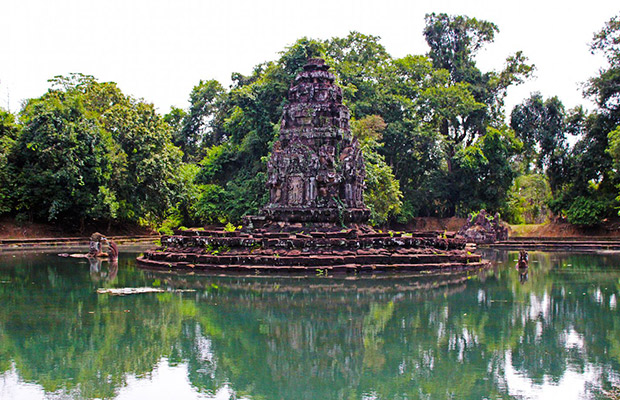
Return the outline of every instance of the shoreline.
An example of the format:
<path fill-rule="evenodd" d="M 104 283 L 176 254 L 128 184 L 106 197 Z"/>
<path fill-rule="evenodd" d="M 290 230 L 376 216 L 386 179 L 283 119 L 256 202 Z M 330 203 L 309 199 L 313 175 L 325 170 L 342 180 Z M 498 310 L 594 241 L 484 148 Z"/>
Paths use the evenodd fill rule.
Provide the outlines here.
<path fill-rule="evenodd" d="M 551 251 L 565 251 L 585 253 L 612 251 L 620 251 L 620 238 L 616 237 L 563 237 L 557 238 L 551 237 L 514 237 L 507 240 L 488 244 L 478 245 L 479 248 L 485 248 L 514 251 L 518 250 Z"/>
<path fill-rule="evenodd" d="M 543 224 L 529 225 L 509 225 L 509 240 L 501 242 L 477 245 L 481 248 L 488 248 L 512 250 L 573 251 L 620 251 L 620 221 L 609 221 L 600 227 L 583 228 L 559 221 L 549 221 Z M 90 236 L 83 233 L 67 231 L 62 227 L 50 224 L 40 224 L 36 223 L 18 224 L 10 218 L 0 219 L 0 251 L 52 249 L 62 247 L 88 246 Z M 98 231 L 105 233 L 119 245 L 156 245 L 161 236 L 139 226 L 116 226 L 109 230 L 101 227 L 89 226 L 82 232 Z M 394 231 L 404 231 L 408 232 L 419 231 L 456 232 L 466 220 L 462 218 L 417 217 L 411 223 L 404 225 L 397 224 L 392 227 Z"/>
<path fill-rule="evenodd" d="M 0 238 L 0 253 L 10 251 L 44 250 L 48 249 L 67 248 L 88 248 L 90 237 L 65 237 L 57 238 L 49 237 L 47 238 Z M 120 246 L 156 246 L 160 236 L 158 235 L 135 235 L 131 236 L 109 236 L 108 238 L 115 241 Z"/>

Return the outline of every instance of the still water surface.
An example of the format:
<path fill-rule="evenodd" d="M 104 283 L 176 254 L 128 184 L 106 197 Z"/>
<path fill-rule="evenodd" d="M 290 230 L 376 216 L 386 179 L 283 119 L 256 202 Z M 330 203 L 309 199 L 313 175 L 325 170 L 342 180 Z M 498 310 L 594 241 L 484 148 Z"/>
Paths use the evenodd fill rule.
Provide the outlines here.
<path fill-rule="evenodd" d="M 0 253 L 0 399 L 112 398 L 117 399 L 460 399 L 598 399 L 620 384 L 620 255 L 531 253 L 527 278 L 513 268 L 517 253 L 488 252 L 497 263 L 486 271 L 438 276 L 334 278 L 320 276 L 303 278 L 254 276 L 250 277 L 179 276 L 137 269 L 132 254 L 123 254 L 117 267 L 90 265 L 86 260 L 61 258 L 52 254 Z M 98 288 L 156 286 L 170 291 L 121 297 L 95 293 Z M 194 290 L 174 293 L 173 288 Z"/>

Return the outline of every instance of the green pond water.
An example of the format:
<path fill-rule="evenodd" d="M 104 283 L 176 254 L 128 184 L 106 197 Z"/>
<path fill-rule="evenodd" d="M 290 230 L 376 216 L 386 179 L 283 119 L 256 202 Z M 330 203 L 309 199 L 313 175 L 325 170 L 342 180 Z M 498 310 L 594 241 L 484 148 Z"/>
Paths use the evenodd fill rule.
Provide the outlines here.
<path fill-rule="evenodd" d="M 71 399 L 75 398 L 160 399 L 556 399 L 606 398 L 620 383 L 620 254 L 597 255 L 531 252 L 527 278 L 514 268 L 517 253 L 488 251 L 486 255 L 496 263 L 485 271 L 430 276 L 406 277 L 380 275 L 343 278 L 336 277 L 212 276 L 177 275 L 137 269 L 133 254 L 123 253 L 117 267 L 40 253 L 0 253 L 0 399 Z M 96 293 L 97 288 L 158 287 L 167 292 L 119 296 Z"/>

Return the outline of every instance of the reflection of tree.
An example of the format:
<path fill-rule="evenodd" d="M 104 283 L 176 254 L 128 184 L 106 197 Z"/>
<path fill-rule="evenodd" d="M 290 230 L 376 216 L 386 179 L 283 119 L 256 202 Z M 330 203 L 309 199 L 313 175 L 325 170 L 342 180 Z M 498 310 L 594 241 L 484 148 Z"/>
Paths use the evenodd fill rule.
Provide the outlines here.
<path fill-rule="evenodd" d="M 523 330 L 518 342 L 511 345 L 513 367 L 527 375 L 535 384 L 542 384 L 546 379 L 557 383 L 568 370 L 584 372 L 586 364 L 611 367 L 614 372 L 620 370 L 620 357 L 615 357 L 620 329 L 617 309 L 611 303 L 620 293 L 618 257 L 599 255 L 595 258 L 586 254 L 533 253 L 530 257 L 531 280 L 521 287 L 513 282 L 511 287 L 518 303 L 512 307 L 511 319 L 524 321 Z M 598 383 L 603 387 L 610 388 L 610 374 L 602 374 Z"/>
<path fill-rule="evenodd" d="M 190 383 L 200 392 L 213 393 L 228 383 L 237 395 L 260 399 L 358 399 L 366 395 L 384 399 L 512 398 L 505 371 L 509 366 L 535 384 L 560 381 L 567 371 L 584 371 L 594 364 L 604 371 L 591 386 L 609 389 L 620 370 L 620 322 L 616 303 L 620 298 L 618 258 L 538 253 L 530 253 L 530 280 L 521 285 L 513 262 L 514 254 L 497 253 L 497 267 L 479 274 L 455 274 L 437 277 L 392 278 L 381 276 L 365 279 L 246 277 L 190 277 L 137 271 L 122 258 L 114 286 L 138 286 L 156 283 L 164 287 L 196 288 L 196 294 L 172 294 L 119 297 L 97 296 L 93 290 L 104 282 L 90 283 L 89 265 L 48 258 L 46 268 L 25 257 L 16 269 L 0 270 L 0 280 L 11 282 L 0 287 L 0 372 L 15 366 L 22 380 L 39 383 L 48 391 L 78 392 L 83 397 L 112 397 L 124 385 L 127 374 L 146 375 L 165 357 L 172 363 L 187 363 Z"/>
<path fill-rule="evenodd" d="M 41 268 L 41 259 L 36 263 L 30 259 L 20 260 L 14 274 L 2 278 L 11 281 L 10 285 L 0 286 L 0 341 L 0 366 L 5 371 L 13 360 L 22 380 L 39 383 L 48 392 L 63 391 L 72 393 L 78 389 L 81 398 L 110 398 L 124 384 L 127 374 L 143 375 L 149 373 L 161 358 L 170 354 L 174 343 L 179 340 L 182 320 L 193 313 L 194 303 L 184 302 L 180 297 L 169 294 L 131 298 L 112 298 L 96 295 L 94 285 L 83 286 L 89 279 L 89 267 L 83 263 L 61 263 L 48 256 L 45 260 L 48 268 Z M 133 276 L 124 276 L 125 281 L 140 278 L 135 272 Z M 128 259 L 121 260 L 121 269 L 128 268 Z"/>
<path fill-rule="evenodd" d="M 390 302 L 384 305 L 375 303 L 371 304 L 369 312 L 364 319 L 363 330 L 364 357 L 363 362 L 364 368 L 368 368 L 374 371 L 378 371 L 385 365 L 385 358 L 383 354 L 383 346 L 385 342 L 381 336 L 387 324 L 393 315 L 394 307 L 394 303 Z"/>
<path fill-rule="evenodd" d="M 449 333 L 463 331 L 463 325 L 469 321 L 456 314 L 448 326 L 450 331 L 442 332 L 445 316 L 445 308 L 451 296 L 458 296 L 464 291 L 441 286 L 441 281 L 430 279 L 425 291 L 408 292 L 377 282 L 368 288 L 363 281 L 349 287 L 341 282 L 328 283 L 334 293 L 326 294 L 324 290 L 312 291 L 317 282 L 292 283 L 279 280 L 258 285 L 265 290 L 258 291 L 250 278 L 240 278 L 236 281 L 217 281 L 218 290 L 211 291 L 208 304 L 199 303 L 198 318 L 205 332 L 211 331 L 212 349 L 218 370 L 223 371 L 236 391 L 256 398 L 277 399 L 294 398 L 323 399 L 358 398 L 364 393 L 377 392 L 381 398 L 393 398 L 406 393 L 409 398 L 419 398 L 423 393 L 440 398 L 449 396 L 448 386 L 456 393 L 469 393 L 475 396 L 496 392 L 497 381 L 493 380 L 481 386 L 487 378 L 487 368 L 472 369 L 465 361 L 477 362 L 480 357 L 477 344 L 459 336 L 460 343 L 450 343 Z M 459 368 L 459 353 L 456 346 L 466 346 L 466 355 Z M 203 381 L 191 381 L 197 386 L 209 387 L 209 378 L 202 377 Z M 490 361 L 500 366 L 499 358 L 490 353 Z M 401 286 L 413 286 L 412 282 L 400 281 Z M 431 367 L 443 374 L 439 380 Z M 421 372 L 412 382 L 413 371 Z M 186 279 L 181 278 L 184 286 L 192 283 Z M 216 304 L 219 313 L 209 312 Z"/>
<path fill-rule="evenodd" d="M 225 372 L 234 387 L 244 393 L 266 398 L 312 398 L 313 394 L 322 398 L 360 397 L 362 393 L 374 393 L 380 398 L 510 398 L 504 375 L 507 350 L 512 353 L 512 365 L 536 384 L 546 380 L 557 382 L 568 370 L 583 371 L 587 362 L 609 366 L 615 371 L 619 371 L 617 359 L 612 357 L 617 342 L 609 337 L 620 337 L 617 318 L 610 318 L 609 300 L 619 289 L 611 283 L 619 276 L 604 269 L 609 260 L 594 268 L 587 266 L 593 259 L 586 257 L 543 254 L 532 254 L 531 280 L 521 286 L 511 258 L 503 258 L 503 265 L 469 281 L 465 290 L 454 291 L 447 289 L 410 292 L 370 293 L 344 291 L 338 295 L 321 297 L 321 291 L 313 292 L 303 282 L 297 287 L 306 288 L 305 292 L 278 296 L 278 290 L 243 290 L 243 284 L 233 285 L 234 290 L 214 293 L 214 300 L 226 304 L 224 315 L 245 314 L 243 319 L 222 319 L 221 313 L 207 323 L 211 326 L 219 326 L 218 332 L 233 332 L 234 338 L 214 338 L 213 350 L 217 361 L 235 355 L 239 357 L 224 364 L 237 367 Z M 606 280 L 611 288 L 605 295 L 597 294 Z M 571 341 L 571 334 L 585 341 L 583 347 Z M 601 376 L 599 384 L 609 388 L 608 378 Z M 255 360 L 248 360 L 244 354 L 262 354 Z M 594 286 L 588 277 L 593 274 L 598 283 Z M 599 316 L 607 321 L 601 325 Z M 347 355 L 341 363 L 338 358 Z M 330 382 L 328 390 L 323 383 Z"/>
<path fill-rule="evenodd" d="M 290 399 L 340 398 L 343 388 L 356 381 L 361 362 L 361 322 L 359 316 L 349 310 L 341 309 L 339 304 L 310 303 L 304 296 L 296 296 L 292 299 L 276 296 L 264 296 L 259 293 L 213 293 L 210 303 L 199 305 L 199 323 L 207 330 L 216 334 L 211 336 L 217 367 L 227 376 L 237 393 L 250 395 L 254 398 L 279 399 Z M 192 381 L 197 387 L 210 387 L 208 380 Z M 209 310 L 217 303 L 217 313 Z"/>
<path fill-rule="evenodd" d="M 2 325 L 0 323 L 0 374 L 10 370 L 11 366 L 11 360 L 12 348 L 10 340 L 4 332 Z"/>

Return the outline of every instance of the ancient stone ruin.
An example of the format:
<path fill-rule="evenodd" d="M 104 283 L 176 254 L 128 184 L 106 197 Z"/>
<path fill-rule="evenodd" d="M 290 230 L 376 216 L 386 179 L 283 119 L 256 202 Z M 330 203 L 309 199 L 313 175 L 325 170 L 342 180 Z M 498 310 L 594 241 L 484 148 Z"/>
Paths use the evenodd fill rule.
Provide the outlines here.
<path fill-rule="evenodd" d="M 459 231 L 458 234 L 470 242 L 478 244 L 488 244 L 500 241 L 504 241 L 508 239 L 508 227 L 502 224 L 499 214 L 491 215 L 483 209 L 478 214 L 470 214 L 468 221 Z"/>
<path fill-rule="evenodd" d="M 139 264 L 146 267 L 251 273 L 272 272 L 348 273 L 386 271 L 408 271 L 477 268 L 485 265 L 479 256 L 465 250 L 466 241 L 437 232 L 378 232 L 367 224 L 370 213 L 363 200 L 365 169 L 361 150 L 349 127 L 349 111 L 342 103 L 342 91 L 334 82 L 334 76 L 322 59 L 309 59 L 288 92 L 288 104 L 284 107 L 279 138 L 274 144 L 268 167 L 269 202 L 258 215 L 245 217 L 242 230 L 210 230 L 198 229 L 180 230 L 161 239 L 161 246 L 138 258 Z"/>
<path fill-rule="evenodd" d="M 363 204 L 363 195 L 365 171 L 363 158 L 357 140 L 352 137 L 349 125 L 349 111 L 342 103 L 342 89 L 334 84 L 334 76 L 322 59 L 310 59 L 301 73 L 297 76 L 288 96 L 289 103 L 284 107 L 279 140 L 274 145 L 268 168 L 268 186 L 270 190 L 270 203 L 262 210 L 267 221 L 304 222 L 337 224 L 342 223 L 363 223 L 368 220 L 369 211 Z"/>

